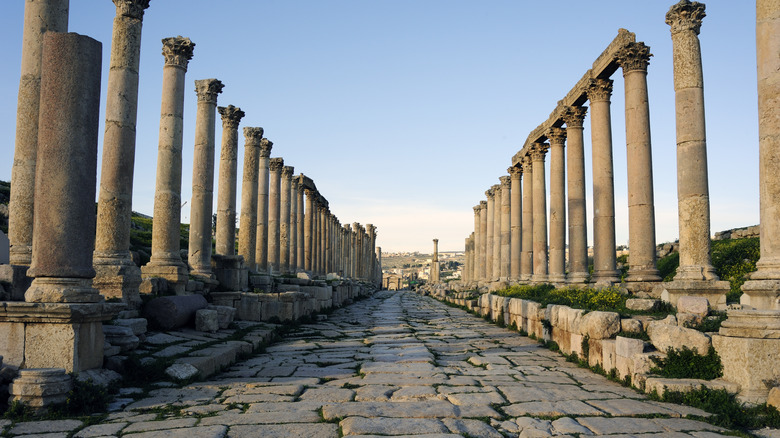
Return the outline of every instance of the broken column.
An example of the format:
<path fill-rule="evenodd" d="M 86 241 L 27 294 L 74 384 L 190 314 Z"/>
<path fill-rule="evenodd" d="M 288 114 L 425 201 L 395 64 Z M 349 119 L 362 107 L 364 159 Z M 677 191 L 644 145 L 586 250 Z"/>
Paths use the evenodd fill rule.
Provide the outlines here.
<path fill-rule="evenodd" d="M 257 269 L 255 256 L 257 237 L 256 232 L 257 216 L 258 172 L 264 131 L 262 127 L 244 127 L 243 131 L 245 140 L 241 206 L 239 228 L 239 254 L 244 257 L 245 266 L 252 271 Z M 271 142 L 267 142 L 269 151 Z"/>
<path fill-rule="evenodd" d="M 198 102 L 196 118 L 196 126 L 192 183 L 192 199 L 190 205 L 190 222 L 188 259 L 191 270 L 190 274 L 206 285 L 207 289 L 216 285 L 211 269 L 211 247 L 213 199 L 214 163 L 215 147 L 215 131 L 217 95 L 222 92 L 224 85 L 217 79 L 195 80 L 195 88 Z"/>
<path fill-rule="evenodd" d="M 184 80 L 189 60 L 192 58 L 194 45 L 188 38 L 179 37 L 163 38 L 163 54 L 165 61 L 163 81 L 156 184 L 153 221 L 151 261 L 142 268 L 143 277 L 160 277 L 166 279 L 170 290 L 177 294 L 183 294 L 188 280 L 188 271 L 180 256 L 182 140 L 184 93 Z"/>
<path fill-rule="evenodd" d="M 134 170 L 141 34 L 144 11 L 149 5 L 149 0 L 117 0 L 116 4 L 116 15 L 114 19 L 106 104 L 106 121 L 102 154 L 102 164 L 98 205 L 96 238 L 93 259 L 96 276 L 93 280 L 93 286 L 106 298 L 120 298 L 131 306 L 140 306 L 139 286 L 141 282 L 141 271 L 135 264 L 129 251 L 132 208 L 133 174 Z"/>

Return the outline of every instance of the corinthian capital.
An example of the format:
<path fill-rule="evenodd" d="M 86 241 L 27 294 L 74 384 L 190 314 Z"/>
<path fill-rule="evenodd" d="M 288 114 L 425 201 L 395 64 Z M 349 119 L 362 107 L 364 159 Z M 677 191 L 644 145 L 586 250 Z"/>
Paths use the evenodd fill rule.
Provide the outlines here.
<path fill-rule="evenodd" d="M 698 2 L 692 2 L 689 0 L 681 0 L 680 2 L 672 6 L 667 13 L 665 19 L 666 24 L 671 25 L 671 34 L 690 30 L 694 32 L 698 35 L 700 31 L 702 20 L 705 16 L 705 4 Z"/>
<path fill-rule="evenodd" d="M 253 146 L 257 147 L 260 146 L 263 134 L 264 131 L 262 127 L 244 127 L 243 131 L 245 138 L 245 146 Z"/>
<path fill-rule="evenodd" d="M 212 78 L 212 79 L 195 80 L 195 91 L 199 102 L 202 102 L 216 104 L 217 100 L 217 95 L 221 93 L 224 85 L 221 81 Z"/>
<path fill-rule="evenodd" d="M 239 108 L 232 105 L 228 105 L 227 107 L 218 107 L 217 109 L 221 117 L 223 125 L 223 129 L 230 129 L 235 130 L 237 129 L 241 119 L 245 116 L 245 113 Z"/>
<path fill-rule="evenodd" d="M 269 158 L 272 150 L 273 142 L 271 141 L 266 138 L 262 138 L 260 144 L 260 157 L 265 158 Z"/>
<path fill-rule="evenodd" d="M 283 158 L 279 157 L 275 157 L 277 158 L 271 158 L 269 163 L 269 167 L 270 171 L 279 172 L 281 171 L 284 166 L 284 163 Z"/>
<path fill-rule="evenodd" d="M 511 179 L 518 179 L 522 176 L 523 172 L 521 165 L 517 166 L 513 166 L 508 168 L 507 171 L 510 175 Z"/>
<path fill-rule="evenodd" d="M 562 118 L 568 128 L 582 128 L 583 124 L 587 111 L 587 107 L 579 106 L 569 106 L 565 108 L 563 113 Z"/>
<path fill-rule="evenodd" d="M 531 149 L 531 155 L 532 161 L 544 161 L 546 153 L 549 149 L 550 145 L 546 143 L 542 143 L 536 142 L 538 143 L 534 143 Z"/>
<path fill-rule="evenodd" d="M 613 85 L 613 81 L 610 79 L 593 79 L 590 83 L 587 92 L 588 99 L 592 102 L 596 102 L 603 101 L 609 102 L 612 91 Z"/>
<path fill-rule="evenodd" d="M 291 179 L 294 172 L 294 167 L 292 166 L 284 166 L 282 169 L 282 177 L 286 179 Z"/>
<path fill-rule="evenodd" d="M 495 193 L 495 191 L 493 187 L 491 186 L 492 187 L 485 191 L 485 194 L 488 199 L 492 199 Z"/>
<path fill-rule="evenodd" d="M 474 214 L 477 215 L 480 213 L 481 209 L 481 205 L 478 205 L 473 207 Z"/>
<path fill-rule="evenodd" d="M 481 210 L 485 210 L 487 207 L 487 201 L 483 201 L 485 200 L 481 201 L 480 202 L 480 208 Z"/>
<path fill-rule="evenodd" d="M 188 65 L 188 61 L 192 59 L 195 45 L 189 38 L 178 36 L 174 37 L 165 38 L 162 40 L 163 46 L 162 53 L 165 59 L 165 65 L 168 66 L 180 67 L 186 70 Z"/>
<path fill-rule="evenodd" d="M 617 52 L 617 61 L 623 70 L 624 74 L 630 71 L 646 71 L 648 66 L 650 57 L 653 56 L 650 52 L 650 48 L 642 42 L 631 42 Z"/>
<path fill-rule="evenodd" d="M 525 155 L 523 158 L 522 162 L 523 170 L 524 174 L 532 174 L 533 170 L 532 159 L 531 155 Z"/>
<path fill-rule="evenodd" d="M 511 183 L 511 179 L 509 175 L 505 175 L 500 177 L 499 176 L 500 185 L 502 189 L 507 189 L 509 188 Z"/>
<path fill-rule="evenodd" d="M 548 130 L 547 137 L 549 138 L 551 146 L 558 146 L 556 145 L 564 146 L 566 138 L 566 129 L 558 127 L 553 127 Z"/>
<path fill-rule="evenodd" d="M 140 20 L 143 18 L 144 12 L 149 6 L 150 0 L 113 0 L 116 7 L 118 17 L 119 16 L 125 16 Z"/>

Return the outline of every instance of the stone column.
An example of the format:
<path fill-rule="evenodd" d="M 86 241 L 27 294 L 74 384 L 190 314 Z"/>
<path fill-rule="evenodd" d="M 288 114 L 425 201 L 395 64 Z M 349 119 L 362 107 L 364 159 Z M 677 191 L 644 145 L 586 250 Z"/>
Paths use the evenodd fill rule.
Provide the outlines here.
<path fill-rule="evenodd" d="M 673 282 L 664 285 L 667 291 L 661 297 L 675 304 L 680 295 L 699 295 L 707 297 L 713 309 L 725 309 L 726 292 L 730 289 L 728 282 L 720 282 L 710 259 L 710 213 L 708 185 L 706 139 L 701 51 L 698 36 L 705 13 L 705 4 L 683 0 L 671 7 L 666 16 L 666 23 L 670 25 L 673 50 L 674 78 L 677 138 L 678 219 L 679 223 L 680 263 Z"/>
<path fill-rule="evenodd" d="M 485 192 L 487 197 L 486 234 L 486 264 L 485 281 L 493 281 L 493 249 L 495 241 L 494 236 L 494 230 L 495 204 L 494 200 L 495 196 L 495 189 L 492 187 Z"/>
<path fill-rule="evenodd" d="M 508 169 L 511 181 L 510 196 L 510 266 L 509 277 L 510 281 L 519 281 L 521 276 L 521 256 L 522 234 L 522 197 L 521 186 L 522 168 L 513 166 Z"/>
<path fill-rule="evenodd" d="M 354 257 L 353 258 L 353 277 L 356 279 L 360 278 L 360 224 L 356 222 L 352 224 L 353 240 L 352 244 Z"/>
<path fill-rule="evenodd" d="M 479 249 L 481 241 L 481 237 L 480 230 L 481 232 L 480 221 L 481 205 L 473 206 L 474 216 L 474 254 L 473 275 L 472 280 L 476 281 L 480 281 L 479 260 Z"/>
<path fill-rule="evenodd" d="M 760 212 L 760 258 L 757 264 L 757 270 L 743 286 L 741 304 L 762 310 L 780 310 L 778 298 L 780 294 L 780 219 L 777 214 L 780 209 L 780 177 L 773 163 L 780 162 L 780 114 L 777 103 L 780 99 L 780 61 L 778 45 L 780 41 L 780 5 L 774 0 L 757 0 L 756 30 L 759 131 L 759 156 Z"/>
<path fill-rule="evenodd" d="M 180 252 L 181 198 L 182 140 L 185 75 L 189 61 L 193 54 L 194 45 L 188 38 L 173 37 L 163 39 L 163 53 L 165 60 L 162 89 L 161 117 L 159 137 L 155 198 L 153 214 L 152 253 L 150 262 L 141 269 L 144 277 L 161 277 L 166 279 L 170 288 L 178 295 L 184 292 L 188 277 L 187 267 L 182 261 Z"/>
<path fill-rule="evenodd" d="M 438 239 L 433 239 L 434 248 L 433 252 L 431 265 L 430 270 L 430 276 L 429 276 L 431 283 L 439 283 L 440 279 L 440 270 L 438 256 Z"/>
<path fill-rule="evenodd" d="M 325 265 L 325 274 L 331 273 L 333 272 L 332 263 L 333 262 L 332 251 L 333 250 L 331 238 L 332 236 L 331 232 L 331 228 L 333 217 L 332 213 L 327 211 L 324 217 L 324 231 Z"/>
<path fill-rule="evenodd" d="M 547 229 L 546 188 L 544 161 L 549 145 L 545 143 L 535 143 L 531 149 L 531 156 L 533 168 L 533 270 L 532 281 L 539 283 L 548 281 L 548 252 Z"/>
<path fill-rule="evenodd" d="M 656 267 L 656 248 L 652 161 L 647 81 L 647 68 L 651 54 L 648 47 L 643 43 L 630 43 L 618 53 L 618 61 L 622 68 L 625 86 L 625 99 L 629 212 L 629 246 L 630 250 L 629 269 L 626 281 L 631 282 L 660 281 L 661 278 Z"/>
<path fill-rule="evenodd" d="M 297 178 L 292 178 L 290 188 L 290 214 L 289 233 L 290 251 L 288 271 L 294 275 L 297 271 L 298 266 L 297 251 L 298 242 L 297 225 L 297 221 L 298 213 L 297 206 L 298 192 L 299 190 Z"/>
<path fill-rule="evenodd" d="M 479 227 L 480 231 L 479 264 L 479 281 L 488 281 L 487 270 L 487 245 L 488 240 L 487 231 L 487 207 L 488 205 L 487 201 L 480 201 L 480 223 Z"/>
<path fill-rule="evenodd" d="M 264 129 L 260 127 L 243 127 L 245 140 L 241 208 L 239 226 L 239 254 L 244 257 L 246 267 L 251 270 L 257 270 L 255 255 L 257 242 L 257 226 L 258 178 L 259 164 L 261 153 L 266 150 L 270 153 L 272 143 L 263 138 Z"/>
<path fill-rule="evenodd" d="M 376 249 L 376 227 L 371 224 L 367 224 L 369 241 L 368 244 L 368 253 L 369 261 L 368 278 L 372 283 L 375 277 L 376 261 L 375 257 Z"/>
<path fill-rule="evenodd" d="M 211 269 L 211 248 L 215 141 L 215 130 L 217 95 L 222 92 L 224 86 L 218 79 L 195 80 L 195 86 L 198 102 L 196 118 L 196 126 L 192 186 L 192 199 L 190 205 L 190 224 L 188 257 L 192 275 L 208 284 L 213 277 Z"/>
<path fill-rule="evenodd" d="M 320 244 L 319 237 L 320 232 L 319 229 L 319 212 L 320 206 L 319 193 L 318 193 L 313 205 L 312 216 L 312 271 L 313 275 L 319 275 L 320 271 L 320 267 L 319 248 Z"/>
<path fill-rule="evenodd" d="M 594 208 L 594 241 L 593 248 L 594 269 L 591 282 L 602 285 L 608 285 L 620 281 L 620 275 L 616 268 L 615 222 L 614 215 L 614 188 L 611 129 L 610 100 L 613 81 L 608 79 L 594 79 L 590 85 L 587 92 L 591 105 L 591 123 Z"/>
<path fill-rule="evenodd" d="M 258 272 L 264 275 L 270 274 L 269 267 L 268 246 L 268 239 L 269 233 L 268 229 L 269 219 L 269 197 L 270 177 L 269 172 L 270 160 L 270 156 L 273 145 L 267 138 L 263 138 L 260 144 L 258 158 L 258 174 L 256 198 L 256 227 L 254 249 L 255 260 Z"/>
<path fill-rule="evenodd" d="M 289 274 L 290 250 L 290 227 L 291 205 L 291 182 L 294 169 L 292 166 L 284 166 L 282 170 L 279 200 L 280 198 L 279 237 L 279 272 L 283 274 Z"/>
<path fill-rule="evenodd" d="M 320 228 L 320 245 L 319 249 L 320 255 L 320 271 L 322 275 L 327 275 L 327 223 L 328 219 L 329 211 L 327 207 L 323 206 L 320 210 L 320 220 L 319 224 Z"/>
<path fill-rule="evenodd" d="M 566 259 L 566 233 L 565 152 L 566 129 L 554 127 L 549 129 L 548 136 L 550 143 L 550 197 L 549 240 L 549 282 L 562 283 L 566 281 L 565 263 Z"/>
<path fill-rule="evenodd" d="M 119 298 L 134 307 L 140 305 L 138 287 L 141 282 L 141 272 L 133 261 L 129 251 L 132 208 L 132 198 L 138 95 L 138 78 L 143 11 L 149 6 L 149 0 L 116 0 L 116 15 L 113 23 L 112 44 L 106 102 L 106 121 L 102 154 L 101 176 L 98 203 L 97 230 L 93 260 L 96 276 L 93 280 L 93 287 L 101 291 L 102 295 L 108 298 Z"/>
<path fill-rule="evenodd" d="M 493 229 L 492 275 L 491 279 L 497 282 L 500 278 L 501 258 L 502 237 L 501 232 L 502 207 L 501 209 L 502 190 L 500 185 L 497 184 L 492 186 L 494 194 L 493 199 L 493 221 L 492 225 Z"/>
<path fill-rule="evenodd" d="M 534 264 L 533 257 L 533 227 L 534 223 L 533 186 L 533 164 L 530 156 L 526 155 L 522 160 L 523 171 L 522 229 L 521 264 L 521 281 L 528 282 L 532 279 L 533 268 Z"/>
<path fill-rule="evenodd" d="M 215 252 L 219 255 L 230 256 L 235 256 L 236 224 L 237 158 L 238 150 L 238 126 L 245 114 L 240 108 L 230 105 L 226 107 L 218 107 L 223 124 L 220 159 L 217 207 L 217 224 Z"/>
<path fill-rule="evenodd" d="M 510 257 L 511 235 L 511 225 L 510 221 L 511 213 L 511 197 L 510 188 L 511 181 L 510 176 L 500 176 L 501 186 L 501 227 L 500 231 L 501 235 L 500 264 L 500 278 L 504 281 L 508 281 L 510 274 L 510 267 L 511 261 Z"/>
<path fill-rule="evenodd" d="M 278 275 L 281 273 L 280 257 L 281 253 L 280 247 L 281 241 L 281 229 L 280 225 L 281 215 L 281 190 L 282 171 L 284 163 L 282 158 L 272 158 L 269 163 L 270 179 L 269 195 L 268 246 L 268 263 L 271 274 Z"/>
<path fill-rule="evenodd" d="M 98 302 L 101 298 L 97 290 L 91 287 L 91 280 L 95 275 L 92 260 L 96 230 L 95 201 L 97 165 L 97 144 L 99 120 L 101 66 L 101 43 L 91 38 L 73 33 L 48 32 L 43 38 L 43 48 L 41 60 L 40 103 L 35 181 L 35 199 L 31 266 L 26 273 L 35 279 L 25 294 L 25 301 L 44 303 L 85 303 Z M 32 353 L 25 351 L 25 357 Z"/>
<path fill-rule="evenodd" d="M 314 192 L 308 188 L 304 188 L 305 198 L 305 209 L 303 221 L 304 223 L 303 238 L 304 250 L 304 264 L 303 269 L 311 273 L 313 270 L 312 266 L 313 218 L 313 200 Z"/>
<path fill-rule="evenodd" d="M 304 190 L 303 181 L 301 177 L 297 178 L 298 188 L 296 194 L 296 233 L 297 237 L 296 246 L 296 264 L 297 270 L 305 270 L 304 244 L 305 240 L 304 231 Z"/>
<path fill-rule="evenodd" d="M 585 284 L 589 275 L 588 271 L 586 201 L 584 141 L 583 136 L 583 123 L 587 110 L 586 106 L 566 107 L 562 117 L 566 124 L 567 142 L 568 204 L 569 254 L 569 271 L 567 277 L 568 282 L 574 284 Z"/>
<path fill-rule="evenodd" d="M 470 246 L 470 236 L 464 239 L 464 262 L 461 271 L 461 281 L 465 283 L 469 281 L 471 265 L 470 260 L 471 249 Z"/>
<path fill-rule="evenodd" d="M 21 74 L 18 96 L 15 145 L 11 179 L 13 183 L 10 194 L 9 211 L 10 264 L 26 267 L 30 265 L 32 256 L 34 196 L 38 135 L 41 71 L 43 36 L 45 32 L 67 32 L 68 26 L 69 0 L 25 1 L 22 49 Z"/>

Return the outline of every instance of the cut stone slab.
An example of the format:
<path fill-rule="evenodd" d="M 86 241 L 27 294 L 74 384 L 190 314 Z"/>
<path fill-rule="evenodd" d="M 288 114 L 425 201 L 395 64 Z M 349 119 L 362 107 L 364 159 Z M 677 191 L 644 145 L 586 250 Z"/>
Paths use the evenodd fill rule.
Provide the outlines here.
<path fill-rule="evenodd" d="M 196 376 L 199 372 L 198 368 L 190 364 L 184 363 L 175 363 L 169 367 L 165 371 L 165 373 L 172 378 L 176 380 L 187 380 Z"/>
<path fill-rule="evenodd" d="M 563 401 L 549 402 L 544 401 L 520 403 L 506 406 L 502 408 L 508 415 L 515 416 L 548 416 L 553 417 L 575 415 L 604 415 L 604 412 L 579 400 L 567 400 Z"/>
<path fill-rule="evenodd" d="M 576 417 L 578 423 L 588 428 L 594 433 L 598 435 L 627 434 L 654 433 L 666 432 L 666 430 L 656 422 L 651 419 L 622 417 L 613 418 L 595 417 Z"/>
<path fill-rule="evenodd" d="M 338 425 L 325 423 L 318 423 L 314 424 L 287 424 L 236 426 L 230 427 L 230 438 L 254 438 L 258 437 L 269 438 L 339 438 Z"/>
<path fill-rule="evenodd" d="M 17 435 L 38 434 L 56 432 L 68 432 L 81 426 L 83 423 L 77 420 L 53 420 L 49 421 L 39 421 L 18 423 L 8 431 L 13 435 Z"/>
<path fill-rule="evenodd" d="M 123 435 L 129 438 L 224 438 L 227 433 L 227 427 L 223 426 L 200 426 L 196 427 L 192 427 L 178 429 L 162 430 Z"/>
<path fill-rule="evenodd" d="M 492 427 L 484 422 L 478 420 L 464 419 L 442 419 L 441 421 L 448 427 L 451 432 L 456 433 L 462 436 L 467 436 L 477 438 L 503 438 L 503 435 L 497 431 Z"/>
<path fill-rule="evenodd" d="M 351 416 L 372 417 L 430 418 L 458 418 L 460 415 L 455 406 L 447 402 L 437 401 L 429 401 L 427 402 L 362 402 L 340 403 L 323 406 L 323 415 L 325 420 L 330 420 L 338 418 L 343 418 Z"/>
<path fill-rule="evenodd" d="M 345 435 L 364 435 L 368 434 L 385 435 L 419 434 L 440 433 L 448 433 L 449 429 L 439 419 L 401 418 L 379 418 L 347 417 L 339 423 Z"/>
<path fill-rule="evenodd" d="M 300 397 L 301 400 L 307 400 L 325 402 L 344 402 L 353 401 L 355 394 L 354 390 L 343 388 L 309 388 Z"/>
<path fill-rule="evenodd" d="M 75 438 L 94 438 L 115 435 L 127 425 L 127 422 L 118 422 L 116 423 L 99 424 L 86 427 L 75 434 Z"/>
<path fill-rule="evenodd" d="M 258 425 L 263 424 L 292 423 L 318 423 L 321 419 L 318 413 L 314 411 L 277 411 L 275 412 L 264 412 L 242 413 L 226 412 L 215 416 L 202 418 L 199 425 L 224 425 L 231 426 L 235 425 L 252 424 Z"/>
<path fill-rule="evenodd" d="M 628 416 L 651 415 L 657 414 L 675 416 L 680 415 L 670 409 L 639 400 L 625 399 L 608 399 L 606 400 L 589 400 L 587 403 L 613 416 Z"/>
<path fill-rule="evenodd" d="M 182 418 L 180 419 L 167 419 L 164 421 L 152 421 L 132 423 L 123 430 L 124 435 L 135 432 L 160 431 L 160 430 L 184 428 L 194 426 L 197 422 L 197 418 Z"/>

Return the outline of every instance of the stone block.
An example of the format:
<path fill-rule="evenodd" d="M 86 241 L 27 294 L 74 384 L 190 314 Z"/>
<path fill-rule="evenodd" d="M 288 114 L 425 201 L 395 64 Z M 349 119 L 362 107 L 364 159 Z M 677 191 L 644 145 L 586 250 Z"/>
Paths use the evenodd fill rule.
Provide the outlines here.
<path fill-rule="evenodd" d="M 616 367 L 616 360 L 617 356 L 616 351 L 616 340 L 601 340 L 602 356 L 602 367 L 608 372 Z"/>
<path fill-rule="evenodd" d="M 678 298 L 677 305 L 677 313 L 688 313 L 696 315 L 703 318 L 709 313 L 709 302 L 706 298 L 699 296 L 682 296 Z"/>
<path fill-rule="evenodd" d="M 635 339 L 618 336 L 616 339 L 616 348 L 615 369 L 616 367 L 620 378 L 624 378 L 633 374 L 633 355 L 642 353 L 644 349 L 644 342 L 639 339 Z"/>
<path fill-rule="evenodd" d="M 106 341 L 115 346 L 120 347 L 120 352 L 127 352 L 133 350 L 138 347 L 140 341 L 138 337 L 134 335 L 133 329 L 127 326 L 111 325 L 105 324 L 107 325 L 103 325 L 103 333 Z"/>
<path fill-rule="evenodd" d="M 681 327 L 692 327 L 697 325 L 701 322 L 703 318 L 699 315 L 691 313 L 680 313 L 678 312 L 676 316 L 677 320 L 677 325 Z"/>
<path fill-rule="evenodd" d="M 711 345 L 711 341 L 708 335 L 692 329 L 666 324 L 662 322 L 653 322 L 648 325 L 647 332 L 655 348 L 665 353 L 669 347 L 678 350 L 685 346 L 703 355 L 706 354 Z"/>
<path fill-rule="evenodd" d="M 300 292 L 300 286 L 296 284 L 286 284 L 282 283 L 276 285 L 276 292 Z"/>
<path fill-rule="evenodd" d="M 165 370 L 166 374 L 175 380 L 187 380 L 196 376 L 199 372 L 198 368 L 191 364 L 187 363 L 175 363 Z"/>
<path fill-rule="evenodd" d="M 726 295 L 730 290 L 730 283 L 727 281 L 685 280 L 665 282 L 662 285 L 664 289 L 661 295 L 662 300 L 669 302 L 676 307 L 679 299 L 684 296 L 694 296 L 703 297 L 707 299 L 709 303 L 709 307 L 716 310 L 725 310 L 727 305 L 726 300 Z"/>
<path fill-rule="evenodd" d="M 620 330 L 627 333 L 641 333 L 643 330 L 643 326 L 642 321 L 632 318 L 625 318 L 620 321 Z"/>
<path fill-rule="evenodd" d="M 720 379 L 712 380 L 708 381 L 699 379 L 676 379 L 656 377 L 648 377 L 645 381 L 645 392 L 650 393 L 654 391 L 661 397 L 667 391 L 684 392 L 688 392 L 696 390 L 703 386 L 709 389 L 718 390 L 723 389 L 730 393 L 737 393 L 739 390 L 739 385 Z"/>
<path fill-rule="evenodd" d="M 80 323 L 55 324 L 51 323 L 28 323 L 25 328 L 25 358 L 24 365 L 28 368 L 63 368 L 68 372 L 78 372 L 89 369 L 102 367 L 103 361 L 103 348 L 104 338 L 101 321 Z"/>
<path fill-rule="evenodd" d="M 237 311 L 234 307 L 228 306 L 208 305 L 207 309 L 216 311 L 218 315 L 218 324 L 220 329 L 226 329 L 233 321 L 237 312 Z"/>
<path fill-rule="evenodd" d="M 107 387 L 122 380 L 122 376 L 118 373 L 109 369 L 98 368 L 82 371 L 76 375 L 76 380 L 83 382 L 90 382 L 95 385 Z"/>
<path fill-rule="evenodd" d="M 144 334 L 147 332 L 147 320 L 144 318 L 131 318 L 127 319 L 117 319 L 113 321 L 113 324 L 117 326 L 122 326 L 130 328 L 132 330 L 132 334 L 136 336 Z"/>
<path fill-rule="evenodd" d="M 660 305 L 660 300 L 650 299 L 635 298 L 631 298 L 626 300 L 626 308 L 630 310 L 639 311 L 652 311 L 657 309 Z"/>
<path fill-rule="evenodd" d="M 582 343 L 584 339 L 584 336 L 578 333 L 570 333 L 570 340 L 569 344 L 570 344 L 569 354 L 573 353 L 577 354 L 578 357 L 582 358 L 583 354 Z"/>
<path fill-rule="evenodd" d="M 38 413 L 43 413 L 52 405 L 65 402 L 68 394 L 72 387 L 72 380 L 70 376 L 66 374 L 65 369 L 59 368 L 47 368 L 37 369 L 33 368 L 20 370 L 19 375 L 9 386 L 10 397 L 8 402 L 17 401 L 22 402 L 33 408 Z"/>
<path fill-rule="evenodd" d="M 0 229 L 0 264 L 10 264 L 10 242 L 8 238 L 4 232 Z M 6 205 L 3 206 L 7 209 Z"/>
<path fill-rule="evenodd" d="M 593 367 L 597 365 L 603 365 L 603 343 L 606 341 L 599 339 L 588 339 L 588 354 L 587 359 L 589 366 Z"/>
<path fill-rule="evenodd" d="M 31 286 L 32 278 L 26 275 L 28 267 L 26 266 L 21 266 L 5 264 L 0 264 L 0 283 L 2 283 L 7 293 L 7 298 L 12 301 L 24 301 L 24 295 L 27 289 Z"/>
<path fill-rule="evenodd" d="M 24 362 L 25 330 L 23 323 L 9 322 L 0 322 L 0 355 L 2 355 L 4 363 L 17 367 L 20 367 Z"/>
<path fill-rule="evenodd" d="M 767 404 L 774 407 L 780 411 L 780 387 L 776 386 L 770 389 L 767 401 Z"/>
<path fill-rule="evenodd" d="M 218 312 L 215 310 L 204 309 L 196 310 L 195 319 L 195 327 L 197 331 L 212 332 L 212 333 L 216 332 L 219 328 L 219 321 Z"/>
<path fill-rule="evenodd" d="M 583 335 L 586 335 L 593 339 L 609 339 L 616 335 L 621 329 L 621 323 L 619 314 L 615 312 L 592 311 L 582 316 L 578 332 Z"/>
<path fill-rule="evenodd" d="M 192 323 L 196 311 L 205 308 L 208 304 L 205 298 L 200 295 L 181 295 L 177 296 L 170 296 L 160 297 L 150 301 L 144 306 L 142 314 L 149 322 L 154 327 L 164 330 L 169 330 L 175 328 L 182 327 Z"/>
<path fill-rule="evenodd" d="M 159 277 L 148 277 L 144 278 L 139 286 L 139 293 L 142 294 L 158 296 L 164 294 L 168 289 L 168 283 L 166 279 Z"/>
<path fill-rule="evenodd" d="M 780 339 L 766 339 L 734 337 L 717 335 L 712 337 L 712 343 L 719 355 L 723 364 L 723 379 L 740 385 L 740 396 L 743 400 L 760 403 L 766 401 L 771 387 L 775 387 L 780 379 L 780 369 L 777 365 L 780 361 Z"/>

